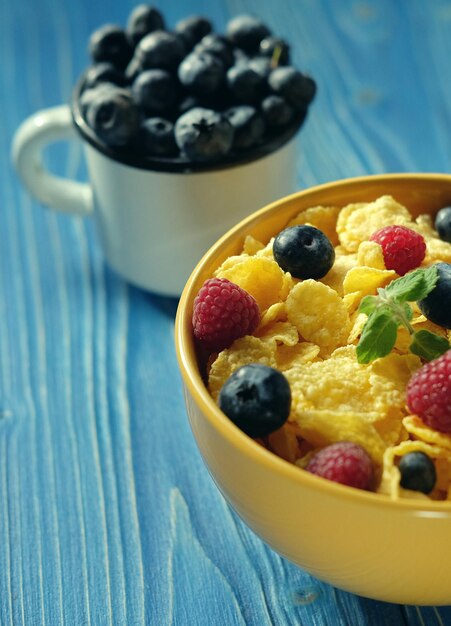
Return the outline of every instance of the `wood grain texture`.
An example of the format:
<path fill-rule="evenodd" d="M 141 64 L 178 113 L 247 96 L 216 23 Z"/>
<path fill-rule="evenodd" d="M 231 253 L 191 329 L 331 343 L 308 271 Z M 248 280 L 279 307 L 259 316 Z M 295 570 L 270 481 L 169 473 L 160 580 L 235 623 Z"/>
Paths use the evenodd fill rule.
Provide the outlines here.
<path fill-rule="evenodd" d="M 405 607 L 366 600 L 322 584 L 275 554 L 248 530 L 224 502 L 203 465 L 187 423 L 173 344 L 173 325 L 176 301 L 150 295 L 128 286 L 105 265 L 91 221 L 47 212 L 24 191 L 10 165 L 9 151 L 13 133 L 23 119 L 38 109 L 68 101 L 74 82 L 87 63 L 86 45 L 90 32 L 107 21 L 124 24 L 133 3 L 116 0 L 103 4 L 85 0 L 4 0 L 0 4 L 0 250 L 0 622 L 2 626 L 116 625 L 233 626 L 306 625 L 439 626 L 451 623 L 450 607 Z M 299 138 L 298 178 L 300 187 L 354 175 L 395 171 L 449 171 L 451 163 L 451 10 L 447 0 L 356 1 L 352 0 L 181 0 L 175 3 L 156 1 L 170 25 L 190 13 L 210 14 L 220 31 L 231 14 L 254 11 L 292 44 L 294 63 L 318 80 L 318 96 Z M 78 142 L 50 149 L 47 162 L 56 173 L 81 179 L 87 176 Z"/>

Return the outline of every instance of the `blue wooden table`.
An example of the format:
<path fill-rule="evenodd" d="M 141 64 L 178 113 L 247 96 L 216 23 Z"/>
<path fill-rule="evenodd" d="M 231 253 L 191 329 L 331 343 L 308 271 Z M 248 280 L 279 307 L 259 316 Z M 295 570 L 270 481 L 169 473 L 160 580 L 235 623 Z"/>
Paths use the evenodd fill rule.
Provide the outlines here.
<path fill-rule="evenodd" d="M 451 608 L 391 605 L 363 599 L 322 584 L 269 550 L 230 511 L 214 485 L 198 453 L 187 422 L 173 343 L 173 324 L 177 301 L 147 294 L 126 284 L 105 265 L 91 221 L 51 213 L 30 198 L 10 166 L 10 140 L 21 121 L 36 110 L 68 101 L 74 82 L 87 64 L 86 44 L 90 33 L 104 22 L 124 23 L 133 3 L 123 0 L 102 3 L 91 0 L 1 0 L 0 5 L 0 621 L 2 626 L 162 625 L 190 626 L 281 625 L 451 625 Z M 182 0 L 171 2 L 158 1 L 170 25 L 191 13 L 209 14 L 220 31 L 232 14 L 256 12 L 279 34 L 292 42 L 294 63 L 317 79 L 318 95 L 299 140 L 298 187 L 356 175 L 401 171 L 451 171 L 451 8 L 448 0 L 277 0 Z M 58 174 L 84 179 L 86 173 L 79 144 L 49 150 L 48 163 Z"/>

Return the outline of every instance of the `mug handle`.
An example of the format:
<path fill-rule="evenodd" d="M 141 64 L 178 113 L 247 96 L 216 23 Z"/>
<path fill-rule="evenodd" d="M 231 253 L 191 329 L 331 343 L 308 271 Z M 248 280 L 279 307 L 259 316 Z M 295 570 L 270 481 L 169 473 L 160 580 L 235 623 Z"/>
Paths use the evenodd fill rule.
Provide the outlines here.
<path fill-rule="evenodd" d="M 90 185 L 51 174 L 43 165 L 43 151 L 47 145 L 56 141 L 73 139 L 77 137 L 70 108 L 66 104 L 39 111 L 28 118 L 19 126 L 13 138 L 12 147 L 12 159 L 15 167 L 24 184 L 37 200 L 55 210 L 86 216 L 93 213 L 93 193 Z"/>

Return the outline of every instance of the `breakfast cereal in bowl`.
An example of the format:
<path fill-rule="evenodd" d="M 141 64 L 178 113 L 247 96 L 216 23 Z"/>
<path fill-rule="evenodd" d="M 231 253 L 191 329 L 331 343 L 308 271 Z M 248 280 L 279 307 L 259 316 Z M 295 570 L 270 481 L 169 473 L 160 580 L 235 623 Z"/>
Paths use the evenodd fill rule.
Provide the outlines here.
<path fill-rule="evenodd" d="M 291 219 L 267 241 L 247 234 L 240 252 L 227 257 L 202 285 L 193 303 L 192 326 L 208 390 L 224 414 L 259 444 L 303 471 L 355 488 L 373 492 L 394 499 L 450 500 L 451 494 L 451 208 L 443 208 L 435 215 L 417 213 L 388 193 L 373 200 L 332 205 L 307 206 Z"/>

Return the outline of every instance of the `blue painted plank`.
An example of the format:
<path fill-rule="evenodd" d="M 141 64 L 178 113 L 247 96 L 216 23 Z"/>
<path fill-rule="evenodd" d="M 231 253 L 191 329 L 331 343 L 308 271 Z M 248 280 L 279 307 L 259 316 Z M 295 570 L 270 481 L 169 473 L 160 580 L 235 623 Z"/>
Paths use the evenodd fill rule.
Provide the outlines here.
<path fill-rule="evenodd" d="M 87 63 L 86 43 L 90 32 L 106 21 L 124 23 L 133 3 L 113 1 L 106 6 L 89 0 L 6 0 L 0 4 L 0 142 L 0 246 L 0 576 L 0 623 L 7 625 L 75 624 L 248 625 L 294 624 L 335 625 L 445 624 L 451 621 L 451 608 L 402 607 L 358 598 L 317 581 L 268 549 L 228 508 L 205 469 L 187 424 L 173 344 L 175 300 L 155 297 L 128 286 L 105 266 L 92 222 L 47 212 L 24 192 L 8 161 L 10 141 L 20 121 L 38 109 L 68 101 L 74 82 Z M 282 0 L 278 3 L 259 0 L 195 0 L 155 4 L 164 10 L 169 25 L 190 13 L 210 15 L 219 31 L 233 13 L 253 12 L 262 16 L 276 32 L 293 42 L 294 63 L 318 80 L 318 97 L 299 138 L 299 186 L 361 174 L 404 170 L 443 171 L 450 169 L 450 95 L 451 13 L 445 0 L 382 1 Z M 58 174 L 84 179 L 86 174 L 79 144 L 49 150 L 48 163 Z"/>

